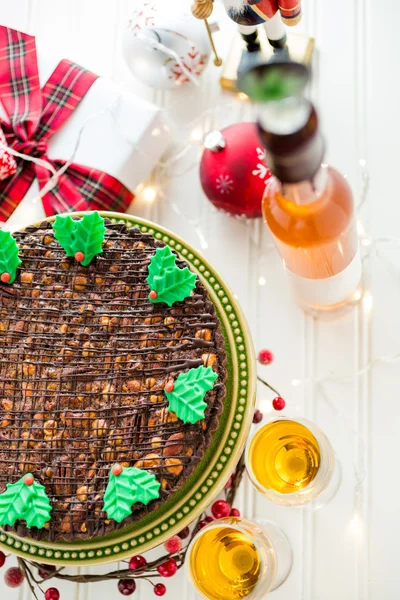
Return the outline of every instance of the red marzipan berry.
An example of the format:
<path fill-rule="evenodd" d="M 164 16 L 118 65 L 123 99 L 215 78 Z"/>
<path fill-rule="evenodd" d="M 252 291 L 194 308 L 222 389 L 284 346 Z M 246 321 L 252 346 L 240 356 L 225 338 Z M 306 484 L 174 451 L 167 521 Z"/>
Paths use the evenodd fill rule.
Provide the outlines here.
<path fill-rule="evenodd" d="M 211 510 L 213 515 L 216 519 L 224 518 L 229 516 L 231 511 L 231 508 L 229 504 L 226 500 L 218 500 L 212 504 Z"/>
<path fill-rule="evenodd" d="M 166 383 L 165 387 L 165 391 L 168 392 L 172 392 L 174 389 L 174 383 L 171 381 L 170 381 Z"/>
<path fill-rule="evenodd" d="M 157 297 L 158 296 L 156 291 L 155 290 L 151 290 L 149 295 L 150 299 L 155 300 Z"/>
<path fill-rule="evenodd" d="M 59 600 L 60 596 L 60 593 L 58 589 L 54 587 L 53 587 L 51 588 L 50 588 L 46 591 L 44 596 L 45 598 L 45 600 Z"/>
<path fill-rule="evenodd" d="M 123 467 L 121 465 L 117 464 L 112 467 L 112 473 L 114 476 L 118 476 L 121 475 L 122 471 L 123 471 Z"/>
<path fill-rule="evenodd" d="M 147 561 L 146 558 L 140 555 L 136 555 L 131 558 L 129 564 L 129 568 L 130 570 L 134 570 L 138 569 L 147 565 Z"/>
<path fill-rule="evenodd" d="M 83 261 L 85 257 L 83 253 L 78 251 L 78 252 L 75 253 L 75 257 L 76 261 L 81 262 Z"/>
<path fill-rule="evenodd" d="M 42 565 L 42 568 L 38 570 L 39 576 L 44 580 L 48 579 L 51 575 L 53 573 L 56 571 L 56 567 L 51 565 Z"/>
<path fill-rule="evenodd" d="M 272 402 L 272 405 L 275 410 L 280 411 L 284 409 L 286 404 L 285 400 L 281 397 L 277 396 Z"/>
<path fill-rule="evenodd" d="M 6 555 L 2 552 L 0 550 L 0 569 L 5 564 L 6 560 Z"/>
<path fill-rule="evenodd" d="M 172 558 L 170 558 L 165 562 L 156 568 L 158 569 L 157 570 L 160 575 L 164 577 L 172 577 L 177 571 L 177 565 L 176 561 Z"/>
<path fill-rule="evenodd" d="M 270 350 L 266 349 L 263 349 L 259 351 L 258 356 L 258 360 L 260 364 L 264 365 L 268 365 L 272 363 L 274 359 L 274 355 L 273 354 Z"/>
<path fill-rule="evenodd" d="M 164 546 L 166 550 L 169 554 L 173 554 L 177 553 L 181 550 L 182 546 L 182 540 L 176 535 L 167 540 L 164 544 Z"/>
<path fill-rule="evenodd" d="M 11 275 L 7 272 L 5 272 L 1 274 L 1 281 L 4 283 L 8 283 L 11 279 Z"/>
<path fill-rule="evenodd" d="M 253 416 L 253 423 L 256 424 L 260 423 L 262 421 L 263 417 L 263 413 L 258 409 L 256 409 Z"/>
<path fill-rule="evenodd" d="M 31 475 L 26 475 L 24 479 L 24 484 L 28 486 L 29 486 L 33 485 L 34 481 L 34 477 Z"/>
<path fill-rule="evenodd" d="M 21 569 L 17 567 L 12 567 L 5 572 L 4 579 L 5 582 L 8 587 L 15 588 L 21 586 L 24 580 L 24 575 Z"/>
<path fill-rule="evenodd" d="M 161 596 L 165 595 L 166 591 L 166 587 L 164 584 L 160 583 L 158 584 L 156 584 L 153 589 L 155 595 L 157 596 Z"/>
<path fill-rule="evenodd" d="M 118 583 L 118 589 L 121 594 L 125 596 L 127 596 L 132 595 L 135 591 L 136 587 L 136 583 L 133 579 L 130 579 L 126 580 L 120 580 Z"/>
<path fill-rule="evenodd" d="M 185 527 L 182 531 L 178 533 L 178 535 L 182 540 L 186 539 L 190 534 L 190 530 L 189 527 Z"/>
<path fill-rule="evenodd" d="M 235 517 L 240 517 L 240 511 L 238 509 L 234 508 L 232 508 L 230 514 L 230 516 Z"/>

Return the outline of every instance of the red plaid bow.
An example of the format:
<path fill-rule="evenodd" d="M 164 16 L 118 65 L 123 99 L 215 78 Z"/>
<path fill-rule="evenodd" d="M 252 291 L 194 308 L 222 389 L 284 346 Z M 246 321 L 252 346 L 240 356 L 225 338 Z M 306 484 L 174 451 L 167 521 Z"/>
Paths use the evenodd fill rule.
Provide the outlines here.
<path fill-rule="evenodd" d="M 5 134 L 8 146 L 23 154 L 42 158 L 51 164 L 58 171 L 67 161 L 47 157 L 47 143 L 50 138 L 65 122 L 97 78 L 94 74 L 67 60 L 61 61 L 41 91 L 39 81 L 35 39 L 29 35 L 1 26 L 0 31 L 0 98 L 10 123 L 0 120 L 0 124 Z M 113 177 L 99 170 L 73 163 L 59 178 L 56 186 L 43 197 L 43 205 L 47 217 L 59 212 L 92 210 L 106 210 L 125 211 L 133 199 L 133 195 L 123 184 Z M 17 159 L 17 171 L 12 177 L 0 182 L 0 221 L 6 221 L 30 188 L 33 180 L 36 176 L 41 190 L 51 177 L 51 172 L 44 167 L 22 159 Z"/>

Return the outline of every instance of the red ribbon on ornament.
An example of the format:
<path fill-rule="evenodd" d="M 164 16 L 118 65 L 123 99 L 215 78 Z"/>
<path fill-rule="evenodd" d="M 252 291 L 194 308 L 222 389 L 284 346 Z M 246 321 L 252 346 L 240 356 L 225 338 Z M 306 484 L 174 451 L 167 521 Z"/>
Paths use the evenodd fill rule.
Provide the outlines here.
<path fill-rule="evenodd" d="M 52 135 L 62 126 L 96 80 L 96 75 L 67 60 L 62 60 L 51 75 L 44 87 L 40 90 L 35 38 L 24 33 L 0 25 L 0 98 L 9 122 L 0 119 L 0 125 L 6 137 L 7 146 L 23 154 L 44 159 L 58 171 L 67 161 L 59 159 L 50 159 L 47 155 L 47 144 Z M 42 201 L 47 216 L 62 212 L 94 210 L 126 211 L 134 195 L 117 179 L 95 168 L 72 163 L 64 173 L 60 174 L 55 186 L 43 196 Z M 27 193 L 36 176 L 41 190 L 51 178 L 51 172 L 43 166 L 16 157 L 17 167 L 13 176 L 0 182 L 0 221 L 6 221 Z"/>

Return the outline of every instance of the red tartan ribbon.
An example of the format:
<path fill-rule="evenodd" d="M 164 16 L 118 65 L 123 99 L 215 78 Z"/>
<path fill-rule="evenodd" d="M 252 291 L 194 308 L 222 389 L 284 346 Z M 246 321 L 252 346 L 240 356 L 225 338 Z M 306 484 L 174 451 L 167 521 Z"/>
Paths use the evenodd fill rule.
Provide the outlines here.
<path fill-rule="evenodd" d="M 0 25 L 0 98 L 10 122 L 0 120 L 0 125 L 5 135 L 9 147 L 21 153 L 44 159 L 57 170 L 65 164 L 66 160 L 50 159 L 47 155 L 47 144 L 52 135 L 63 125 L 97 78 L 94 74 L 67 60 L 61 60 L 41 91 L 39 82 L 35 38 L 12 29 Z M 56 186 L 43 196 L 42 201 L 47 216 L 62 212 L 93 210 L 109 210 L 123 212 L 127 209 L 134 195 L 117 179 L 99 170 L 90 167 L 72 163 L 64 173 L 59 176 Z M 0 221 L 6 221 L 28 191 L 36 176 L 41 190 L 51 178 L 51 172 L 42 166 L 17 158 L 17 170 L 13 176 L 0 182 Z"/>

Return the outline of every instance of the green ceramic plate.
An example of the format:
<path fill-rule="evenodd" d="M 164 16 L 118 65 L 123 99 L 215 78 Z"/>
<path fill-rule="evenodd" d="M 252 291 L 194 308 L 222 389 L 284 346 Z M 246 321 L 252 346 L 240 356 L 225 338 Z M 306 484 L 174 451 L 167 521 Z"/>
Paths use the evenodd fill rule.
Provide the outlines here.
<path fill-rule="evenodd" d="M 224 486 L 241 454 L 250 428 L 254 408 L 256 380 L 254 349 L 245 319 L 231 291 L 213 267 L 193 248 L 173 233 L 155 224 L 136 217 L 117 213 L 101 212 L 102 216 L 107 217 L 113 222 L 123 222 L 130 226 L 136 226 L 168 244 L 190 264 L 192 270 L 198 273 L 216 307 L 226 342 L 228 376 L 226 396 L 218 430 L 214 434 L 213 441 L 206 454 L 184 486 L 158 509 L 138 522 L 104 537 L 75 543 L 51 543 L 43 541 L 38 542 L 0 531 L 0 547 L 26 558 L 46 563 L 68 566 L 98 564 L 117 560 L 152 549 L 188 525 L 209 505 Z M 84 213 L 73 213 L 78 217 Z"/>

